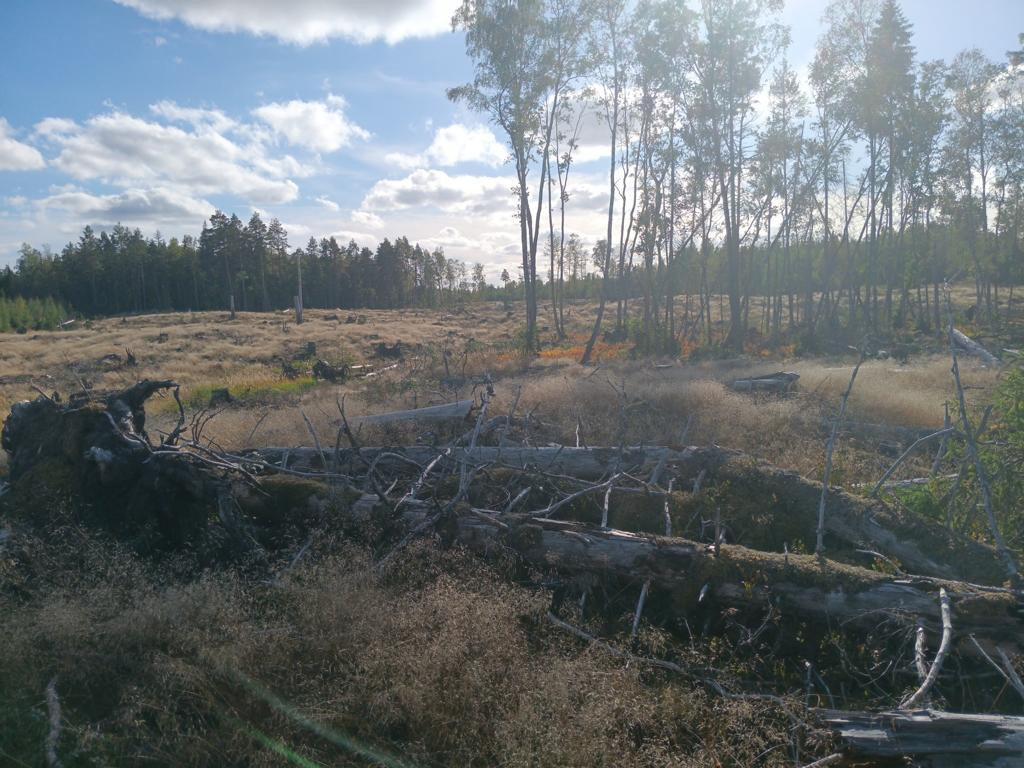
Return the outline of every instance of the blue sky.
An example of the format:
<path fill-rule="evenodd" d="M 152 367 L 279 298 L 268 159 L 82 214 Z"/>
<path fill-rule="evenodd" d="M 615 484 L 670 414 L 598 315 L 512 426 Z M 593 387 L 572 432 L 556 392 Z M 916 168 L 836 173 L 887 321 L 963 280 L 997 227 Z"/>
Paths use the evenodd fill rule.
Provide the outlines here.
<path fill-rule="evenodd" d="M 463 259 L 485 262 L 491 275 L 516 261 L 517 235 L 510 189 L 512 181 L 500 141 L 480 117 L 446 101 L 445 88 L 468 80 L 472 75 L 460 34 L 451 33 L 449 0 L 5 0 L 0 8 L 0 218 L 0 264 L 12 262 L 22 241 L 58 250 L 87 224 L 105 228 L 117 221 L 168 237 L 197 232 L 214 206 L 247 218 L 254 210 L 282 219 L 294 247 L 329 233 L 372 246 L 380 237 L 403 235 Z M 976 46 L 998 61 L 1024 28 L 1024 0 L 903 0 L 904 11 L 913 24 L 919 58 L 950 58 L 963 48 Z M 600 231 L 604 163 L 599 160 L 600 127 L 594 123 L 583 137 L 594 143 L 591 162 L 580 163 L 571 225 L 589 241 Z M 824 0 L 788 0 L 781 19 L 792 27 L 791 61 L 800 69 L 810 62 Z"/>

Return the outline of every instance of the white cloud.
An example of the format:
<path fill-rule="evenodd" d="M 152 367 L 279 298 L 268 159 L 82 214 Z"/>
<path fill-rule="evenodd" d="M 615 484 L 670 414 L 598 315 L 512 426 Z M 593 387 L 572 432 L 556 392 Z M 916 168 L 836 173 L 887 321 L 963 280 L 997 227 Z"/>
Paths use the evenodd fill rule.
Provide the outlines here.
<path fill-rule="evenodd" d="M 352 222 L 359 225 L 369 227 L 375 229 L 379 229 L 383 227 L 384 223 L 381 217 L 374 213 L 363 210 L 357 210 L 352 212 L 351 217 Z"/>
<path fill-rule="evenodd" d="M 454 123 L 436 131 L 432 143 L 423 153 L 418 155 L 396 152 L 385 154 L 385 162 L 406 171 L 429 166 L 448 167 L 463 163 L 480 163 L 493 167 L 502 166 L 508 155 L 507 149 L 501 145 L 488 127 L 479 124 L 470 126 L 460 123 Z"/>
<path fill-rule="evenodd" d="M 198 128 L 207 128 L 220 133 L 232 130 L 238 127 L 238 123 L 219 110 L 215 109 L 191 108 L 182 106 L 172 101 L 164 100 L 150 105 L 149 109 L 155 115 L 163 118 L 170 122 L 183 123 Z"/>
<path fill-rule="evenodd" d="M 162 36 L 158 36 L 154 37 L 153 43 L 157 47 L 161 47 L 167 44 L 167 39 Z"/>
<path fill-rule="evenodd" d="M 320 196 L 316 198 L 316 202 L 331 211 L 336 212 L 340 211 L 340 206 L 335 202 L 331 200 L 324 196 Z"/>
<path fill-rule="evenodd" d="M 421 155 L 410 154 L 398 152 L 393 152 L 385 154 L 384 159 L 385 163 L 389 165 L 394 166 L 402 170 L 409 171 L 426 165 L 425 158 Z"/>
<path fill-rule="evenodd" d="M 433 36 L 450 30 L 450 20 L 456 4 L 453 0 L 291 0 L 284 2 L 277 0 L 115 0 L 120 4 L 137 10 L 147 16 L 160 20 L 175 18 L 199 29 L 220 32 L 246 32 L 257 35 L 273 37 L 285 42 L 301 45 L 322 42 L 332 38 L 342 38 L 360 43 L 382 40 L 392 43 L 408 38 Z"/>
<path fill-rule="evenodd" d="M 418 169 L 402 179 L 394 180 L 385 179 L 377 182 L 364 198 L 361 208 L 367 211 L 386 211 L 431 206 L 447 212 L 487 214 L 512 207 L 510 179 L 503 177 L 464 175 L 450 175 L 444 171 Z"/>
<path fill-rule="evenodd" d="M 356 139 L 368 139 L 370 135 L 367 131 L 349 120 L 344 113 L 345 102 L 343 98 L 331 94 L 323 101 L 308 101 L 294 100 L 283 103 L 271 103 L 253 110 L 253 114 L 293 145 L 302 146 L 316 151 L 333 152 L 351 144 Z"/>
<path fill-rule="evenodd" d="M 72 119 L 53 117 L 48 117 L 37 123 L 34 127 L 34 131 L 37 136 L 46 139 L 53 139 L 73 132 L 77 129 L 77 125 Z"/>
<path fill-rule="evenodd" d="M 438 130 L 431 145 L 426 152 L 427 157 L 436 165 L 444 167 L 466 162 L 480 162 L 494 167 L 503 164 L 508 154 L 507 150 L 499 143 L 490 129 L 483 125 L 467 126 L 458 122 Z"/>
<path fill-rule="evenodd" d="M 46 163 L 42 155 L 37 149 L 13 138 L 11 126 L 4 117 L 0 117 L 0 171 L 20 171 L 35 170 L 45 167 Z"/>
<path fill-rule="evenodd" d="M 54 162 L 55 167 L 78 180 L 98 180 L 124 187 L 171 186 L 193 197 L 216 194 L 233 194 L 255 202 L 281 203 L 293 200 L 298 196 L 298 186 L 288 176 L 290 172 L 301 171 L 303 166 L 292 158 L 271 158 L 257 139 L 243 145 L 206 125 L 187 131 L 177 126 L 161 124 L 118 112 L 114 112 L 94 117 L 70 131 L 65 125 L 59 133 L 49 132 L 49 138 L 60 147 L 60 153 Z M 158 114 L 174 112 L 171 107 L 153 105 Z"/>
<path fill-rule="evenodd" d="M 72 187 L 57 190 L 51 195 L 36 202 L 36 206 L 43 210 L 56 208 L 71 214 L 80 225 L 87 223 L 100 226 L 107 226 L 120 222 L 135 224 L 152 224 L 158 226 L 172 222 L 188 223 L 194 227 L 209 215 L 214 208 L 210 203 L 183 195 L 178 191 L 166 188 L 140 189 L 128 189 L 115 194 L 97 195 Z"/>

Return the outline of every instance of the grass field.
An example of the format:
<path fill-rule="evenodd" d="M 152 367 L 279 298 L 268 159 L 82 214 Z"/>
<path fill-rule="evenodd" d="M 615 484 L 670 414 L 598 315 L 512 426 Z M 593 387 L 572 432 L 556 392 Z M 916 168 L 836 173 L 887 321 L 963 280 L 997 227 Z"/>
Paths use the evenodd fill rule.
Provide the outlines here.
<path fill-rule="evenodd" d="M 291 314 L 191 313 L 100 319 L 63 332 L 0 335 L 0 408 L 42 392 L 122 388 L 143 377 L 176 380 L 190 412 L 206 407 L 213 390 L 227 387 L 235 402 L 219 409 L 204 435 L 229 449 L 262 445 L 292 446 L 312 443 L 303 413 L 326 442 L 332 443 L 339 427 L 338 404 L 343 397 L 348 416 L 432 405 L 470 396 L 484 373 L 496 381 L 496 412 L 518 400 L 520 414 L 533 414 L 535 441 L 573 444 L 578 436 L 585 444 L 632 443 L 713 443 L 742 450 L 813 477 L 821 471 L 827 427 L 855 362 L 853 353 L 830 358 L 794 359 L 792 346 L 766 347 L 741 357 L 703 362 L 632 360 L 628 343 L 598 344 L 596 366 L 585 368 L 577 364 L 592 306 L 576 306 L 568 340 L 549 340 L 538 357 L 525 358 L 518 348 L 519 308 L 479 302 L 458 310 L 307 311 L 305 324 L 296 325 Z M 938 427 L 953 393 L 947 356 L 936 344 L 904 365 L 889 359 L 868 361 L 863 367 L 849 405 L 850 422 L 913 428 Z M 887 466 L 877 441 L 852 435 L 841 441 L 837 455 L 838 482 L 869 482 Z M 377 344 L 402 344 L 403 354 L 396 367 L 370 379 L 352 379 L 341 385 L 314 381 L 309 369 L 317 357 L 335 364 L 388 366 L 397 361 L 378 355 Z M 783 369 L 801 373 L 799 391 L 787 399 L 755 397 L 730 391 L 727 385 L 735 377 Z M 966 360 L 964 374 L 970 397 L 982 401 L 995 381 L 995 373 Z M 169 430 L 177 409 L 169 398 L 151 405 L 151 426 Z M 424 436 L 396 428 L 365 432 L 365 441 L 396 443 Z M 138 363 L 124 365 L 128 349 Z M 306 355 L 307 345 L 315 344 L 315 356 Z"/>
<path fill-rule="evenodd" d="M 543 620 L 550 596 L 546 590 L 511 584 L 491 566 L 424 541 L 385 572 L 376 568 L 358 542 L 336 533 L 319 537 L 299 567 L 271 564 L 283 577 L 276 583 L 247 577 L 243 569 L 182 575 L 174 559 L 154 564 L 67 521 L 39 535 L 21 534 L 0 549 L 0 690 L 0 764 L 42 765 L 47 732 L 45 692 L 51 682 L 61 694 L 63 731 L 57 742 L 64 765 L 365 765 L 367 761 L 394 766 L 785 766 L 829 752 L 812 732 L 794 734 L 782 705 L 714 699 L 699 687 L 633 667 L 551 631 Z M 493 415 L 516 409 L 531 444 L 717 444 L 739 450 L 818 479 L 829 427 L 855 361 L 852 354 L 797 360 L 791 346 L 756 349 L 741 357 L 703 361 L 631 359 L 628 344 L 600 344 L 594 366 L 577 365 L 591 306 L 576 307 L 569 340 L 546 339 L 540 355 L 526 358 L 518 348 L 519 308 L 479 303 L 459 311 L 351 312 L 310 311 L 300 327 L 287 315 L 203 313 L 102 319 L 63 332 L 0 336 L 0 406 L 44 392 L 121 388 L 145 377 L 177 380 L 190 415 L 207 408 L 212 391 L 227 387 L 234 402 L 210 408 L 204 438 L 226 448 L 311 445 L 310 423 L 322 442 L 333 445 L 339 429 L 339 403 L 356 425 L 360 416 L 477 396 L 485 374 L 494 382 Z M 888 358 L 865 363 L 849 404 L 849 429 L 838 444 L 832 481 L 846 485 L 875 480 L 894 458 L 885 429 L 936 427 L 953 395 L 948 358 L 937 343 L 901 364 Z M 778 679 L 802 680 L 802 661 L 765 660 L 719 637 L 679 639 L 646 625 L 634 641 L 624 637 L 628 616 L 601 629 L 642 653 L 720 669 L 737 681 L 758 676 L 770 665 Z M 786 397 L 740 395 L 727 386 L 734 377 L 783 369 L 800 373 L 799 389 Z M 408 424 L 360 429 L 363 445 L 443 441 L 446 434 Z M 336 365 L 372 365 L 381 374 L 337 384 L 315 381 L 309 369 L 317 357 Z M 964 378 L 973 401 L 986 402 L 998 375 L 965 359 Z M 149 404 L 149 432 L 171 429 L 178 412 L 167 397 Z M 399 359 L 379 355 L 380 344 L 403 346 Z M 923 455 L 903 472 L 923 472 L 931 460 Z"/>

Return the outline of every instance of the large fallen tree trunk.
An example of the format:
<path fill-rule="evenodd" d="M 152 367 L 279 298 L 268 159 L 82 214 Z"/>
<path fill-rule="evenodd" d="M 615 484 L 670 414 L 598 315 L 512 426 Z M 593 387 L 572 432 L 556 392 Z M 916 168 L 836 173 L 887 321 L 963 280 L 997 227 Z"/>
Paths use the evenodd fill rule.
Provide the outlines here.
<path fill-rule="evenodd" d="M 754 547 L 780 552 L 794 548 L 799 540 L 809 541 L 816 526 L 821 484 L 756 461 L 739 453 L 718 447 L 629 447 L 625 448 L 519 447 L 477 446 L 472 450 L 453 448 L 442 461 L 451 467 L 465 461 L 475 466 L 507 467 L 524 471 L 598 481 L 620 471 L 645 477 L 660 465 L 662 477 L 675 477 L 675 488 L 691 488 L 700 477 L 704 495 L 717 486 L 727 490 L 720 503 L 722 516 L 733 532 L 742 529 Z M 895 561 L 911 573 L 988 584 L 1001 584 L 1005 577 L 992 547 L 955 535 L 934 522 L 916 516 L 897 514 L 882 503 L 832 489 L 828 493 L 825 524 L 830 550 L 871 550 Z M 339 451 L 334 466 L 374 465 L 384 473 L 415 473 L 415 465 L 428 466 L 442 451 L 428 446 L 410 446 L 401 449 L 369 448 Z M 247 456 L 295 470 L 324 471 L 321 454 L 315 449 L 268 449 L 249 452 Z M 701 515 L 701 498 L 688 502 L 678 494 L 680 514 L 688 518 Z M 744 543 L 744 537 L 731 535 L 728 540 Z M 661 498 L 653 497 L 651 506 L 661 506 Z M 664 531 L 663 524 L 647 531 Z M 634 528 L 628 521 L 617 526 Z"/>
<path fill-rule="evenodd" d="M 879 760 L 891 760 L 893 765 L 905 765 L 908 759 L 921 768 L 1007 768 L 1024 765 L 1024 718 L 985 714 L 961 714 L 929 710 L 881 712 L 877 713 L 828 710 L 817 710 L 816 715 L 836 734 L 851 757 L 871 758 L 876 765 Z"/>
<path fill-rule="evenodd" d="M 463 507 L 447 521 L 447 535 L 484 558 L 514 553 L 530 566 L 551 570 L 581 584 L 615 581 L 649 585 L 650 590 L 668 597 L 672 613 L 681 618 L 691 614 L 699 605 L 709 603 L 763 613 L 771 604 L 804 619 L 872 629 L 886 618 L 903 618 L 911 624 L 919 622 L 933 628 L 942 627 L 938 591 L 945 587 L 956 613 L 957 636 L 975 635 L 994 641 L 1017 643 L 1024 634 L 1024 605 L 1021 594 L 1008 589 L 927 578 L 895 578 L 877 572 L 811 556 L 769 553 L 732 545 L 712 546 L 682 539 L 641 535 L 567 521 L 521 516 L 501 516 L 491 511 Z M 422 530 L 431 508 L 427 502 L 411 502 L 402 506 L 405 522 L 410 530 Z M 353 506 L 365 514 L 380 501 L 372 493 Z"/>

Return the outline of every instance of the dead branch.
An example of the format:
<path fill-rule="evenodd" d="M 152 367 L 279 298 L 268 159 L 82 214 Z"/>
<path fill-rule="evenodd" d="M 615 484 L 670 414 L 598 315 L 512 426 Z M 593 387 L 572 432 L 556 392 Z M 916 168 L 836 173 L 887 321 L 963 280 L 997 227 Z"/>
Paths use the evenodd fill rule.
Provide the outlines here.
<path fill-rule="evenodd" d="M 801 768 L 825 768 L 826 766 L 835 765 L 844 759 L 844 756 L 840 753 L 834 753 L 832 754 L 805 765 Z"/>
<path fill-rule="evenodd" d="M 901 464 L 915 451 L 918 446 L 922 444 L 938 438 L 944 439 L 956 431 L 951 427 L 947 427 L 943 429 L 919 438 L 905 450 L 881 477 L 875 485 L 871 493 L 871 497 L 875 497 L 887 481 Z"/>
<path fill-rule="evenodd" d="M 968 457 L 975 469 L 991 533 L 998 553 L 1012 582 L 1019 583 L 1021 579 L 1018 566 L 1015 558 L 1005 543 L 996 518 L 986 470 L 980 458 L 973 429 L 970 420 L 960 375 L 957 351 L 957 341 L 953 324 L 953 315 L 950 285 L 946 283 L 944 287 L 949 323 L 949 337 L 952 362 L 952 371 L 959 401 L 961 421 L 966 442 Z"/>
<path fill-rule="evenodd" d="M 901 702 L 900 709 L 913 709 L 925 700 L 937 680 L 943 664 L 951 646 L 952 636 L 952 624 L 950 614 L 950 604 L 948 595 L 945 588 L 940 588 L 939 596 L 941 608 L 942 628 L 942 635 L 939 648 L 924 680 L 916 691 Z"/>
<path fill-rule="evenodd" d="M 839 412 L 834 422 L 831 434 L 827 445 L 825 466 L 822 483 L 822 487 L 818 511 L 818 523 L 816 533 L 816 540 L 815 555 L 822 555 L 824 548 L 824 542 L 826 503 L 831 472 L 834 447 L 839 427 L 843 420 L 850 395 L 860 368 L 866 357 L 862 347 L 859 359 L 853 370 L 848 386 L 843 396 Z"/>
<path fill-rule="evenodd" d="M 978 652 L 1006 682 L 1012 687 L 1024 698 L 1024 683 L 1017 674 L 1010 660 L 1004 651 L 1000 648 L 995 649 L 1002 660 L 1002 665 L 996 662 L 985 650 L 977 640 L 974 635 L 969 635 L 970 639 L 975 648 Z"/>
<path fill-rule="evenodd" d="M 363 424 L 387 424 L 405 421 L 412 421 L 432 423 L 441 423 L 451 421 L 462 421 L 467 419 L 474 403 L 472 399 L 408 410 L 396 411 L 362 417 L 357 420 Z"/>
<path fill-rule="evenodd" d="M 300 409 L 300 413 L 313 439 L 317 451 L 320 456 L 322 465 L 325 467 L 327 466 L 327 460 L 315 430 L 311 422 L 303 410 Z"/>
<path fill-rule="evenodd" d="M 1000 658 L 1008 680 L 1013 688 L 1024 698 L 1024 681 L 1022 681 L 1006 652 L 1001 647 L 997 647 L 996 651 Z"/>

